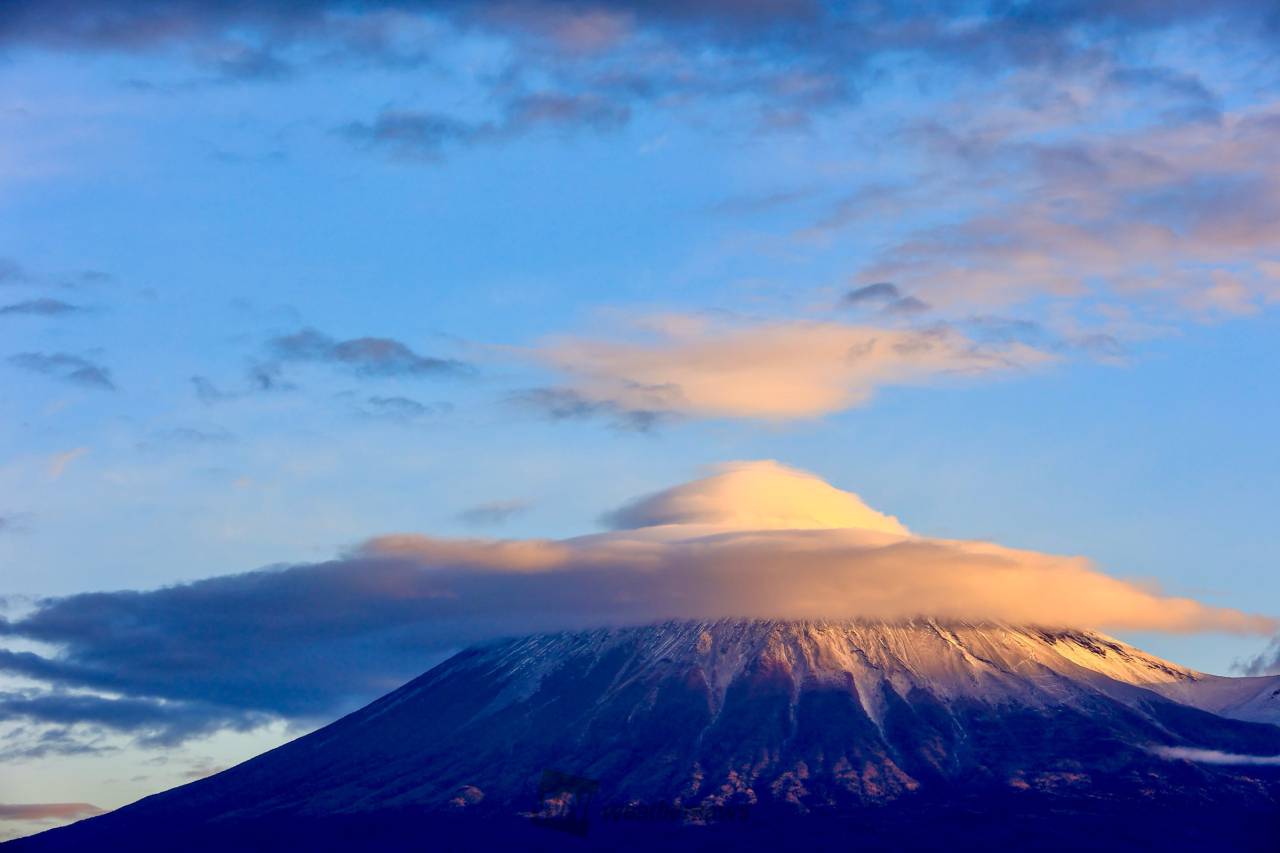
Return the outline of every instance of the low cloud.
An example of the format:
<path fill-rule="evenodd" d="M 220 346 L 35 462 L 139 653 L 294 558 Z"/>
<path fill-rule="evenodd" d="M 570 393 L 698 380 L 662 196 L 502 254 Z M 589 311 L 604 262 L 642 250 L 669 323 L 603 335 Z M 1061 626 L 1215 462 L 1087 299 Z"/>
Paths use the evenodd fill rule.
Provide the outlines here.
<path fill-rule="evenodd" d="M 1267 649 L 1252 658 L 1237 662 L 1233 668 L 1245 675 L 1252 676 L 1259 676 L 1280 674 L 1280 635 L 1272 640 Z"/>
<path fill-rule="evenodd" d="M 265 722 L 266 718 L 249 710 L 238 711 L 200 701 L 125 697 L 109 697 L 55 690 L 38 694 L 31 691 L 0 693 L 0 719 L 21 720 L 44 725 L 89 727 L 94 732 L 102 730 L 133 735 L 140 746 L 155 747 L 172 746 L 185 740 L 228 728 L 247 730 Z M 43 665 L 17 654 L 0 650 L 0 669 L 16 672 L 40 673 Z M 60 754 L 76 754 L 80 739 L 68 732 L 55 744 L 34 744 L 52 746 L 46 751 Z"/>
<path fill-rule="evenodd" d="M 617 412 L 678 416 L 748 418 L 779 421 L 817 417 L 865 404 L 880 388 L 1015 373 L 1053 361 L 1057 356 L 1020 341 L 983 342 L 950 325 L 906 329 L 822 322 L 781 322 L 752 324 L 712 323 L 677 315 L 651 321 L 645 338 L 628 342 L 568 338 L 550 341 L 534 352 L 542 362 L 572 377 L 565 387 L 541 390 L 539 403 L 554 417 L 565 418 Z"/>
<path fill-rule="evenodd" d="M 1084 559 L 1006 548 L 992 543 L 932 538 L 911 533 L 902 523 L 815 477 L 771 462 L 728 465 L 700 480 L 640 499 L 607 516 L 611 531 L 569 539 L 450 539 L 408 534 L 379 537 L 332 561 L 269 568 L 146 591 L 86 593 L 40 601 L 30 614 L 0 623 L 0 635 L 48 644 L 60 653 L 4 652 L 0 669 L 49 685 L 51 694 L 15 697 L 6 713 L 60 725 L 79 718 L 101 725 L 151 725 L 170 711 L 178 722 L 147 737 L 178 739 L 217 724 L 247 726 L 261 714 L 320 720 L 361 704 L 419 673 L 463 645 L 507 635 L 677 619 L 748 618 L 905 619 L 924 616 L 946 619 L 1131 630 L 1273 632 L 1276 620 L 1200 603 L 1105 575 Z M 84 690 L 107 695 L 82 698 Z"/>
<path fill-rule="evenodd" d="M 1169 760 L 1183 760 L 1203 763 L 1225 765 L 1280 765 L 1280 755 L 1267 756 L 1247 755 L 1198 748 L 1184 747 L 1155 746 L 1150 749 L 1152 753 Z"/>
<path fill-rule="evenodd" d="M 278 361 L 325 363 L 347 368 L 358 375 L 368 377 L 410 377 L 455 375 L 467 372 L 469 368 L 460 361 L 418 354 L 402 342 L 391 338 L 365 337 L 342 340 L 333 338 L 314 329 L 304 329 L 296 333 L 277 337 L 269 341 L 269 350 Z"/>
<path fill-rule="evenodd" d="M 65 353 L 26 352 L 13 355 L 8 359 L 9 363 L 19 368 L 83 386 L 115 390 L 115 385 L 109 370 L 105 367 L 81 356 Z"/>
<path fill-rule="evenodd" d="M 17 821 L 61 821 L 74 820 L 103 813 L 103 809 L 88 803 L 40 803 L 14 804 L 0 803 L 0 820 Z"/>

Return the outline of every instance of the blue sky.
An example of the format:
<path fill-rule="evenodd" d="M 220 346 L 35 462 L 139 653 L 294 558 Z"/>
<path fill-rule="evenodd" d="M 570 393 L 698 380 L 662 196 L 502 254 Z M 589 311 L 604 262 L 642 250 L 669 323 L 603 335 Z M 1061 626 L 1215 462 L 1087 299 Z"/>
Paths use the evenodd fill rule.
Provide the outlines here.
<path fill-rule="evenodd" d="M 0 21 L 0 584 L 11 621 L 79 592 L 146 590 L 276 565 L 321 564 L 380 534 L 556 539 L 599 530 L 601 513 L 731 459 L 776 459 L 850 490 L 924 534 L 1089 558 L 1102 571 L 1220 607 L 1280 616 L 1272 516 L 1278 497 L 1280 237 L 1280 66 L 1274 48 L 1277 23 L 1249 3 L 1112 3 L 880 5 L 565 2 L 304 4 L 127 3 L 113 9 L 65 0 L 10 4 Z M 256 751 L 324 715 L 208 716 L 160 745 L 153 716 L 39 716 L 35 698 L 154 699 L 8 666 L 6 750 L 31 787 L 0 784 L 0 801 L 91 802 L 106 807 Z M 1116 633 L 1187 665 L 1224 673 L 1267 648 L 1267 636 L 1122 629 Z M 12 629 L 5 645 L 58 659 L 57 643 Z"/>

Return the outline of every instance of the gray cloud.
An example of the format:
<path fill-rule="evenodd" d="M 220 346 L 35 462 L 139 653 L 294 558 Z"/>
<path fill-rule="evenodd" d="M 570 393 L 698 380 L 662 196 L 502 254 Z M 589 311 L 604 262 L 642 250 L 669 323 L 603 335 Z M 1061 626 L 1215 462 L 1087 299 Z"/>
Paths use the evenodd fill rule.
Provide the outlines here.
<path fill-rule="evenodd" d="M 0 257 L 0 285 L 14 285 L 25 284 L 31 281 L 31 276 L 19 263 L 10 258 Z"/>
<path fill-rule="evenodd" d="M 457 360 L 420 355 L 400 341 L 388 338 L 368 337 L 339 340 L 309 328 L 292 334 L 273 338 L 267 346 L 275 359 L 281 362 L 300 362 L 323 363 L 344 367 L 361 376 L 372 377 L 408 377 L 462 375 L 470 371 L 469 366 Z M 259 366 L 258 383 L 264 389 L 272 387 L 278 381 L 272 364 Z"/>
<path fill-rule="evenodd" d="M 482 81 L 498 109 L 495 117 L 478 121 L 425 112 L 391 112 L 344 128 L 352 137 L 406 156 L 436 158 L 442 146 L 493 141 L 545 126 L 609 128 L 625 123 L 633 104 L 685 105 L 696 98 L 739 99 L 759 129 L 787 131 L 809 127 L 814 113 L 827 106 L 852 103 L 884 76 L 886 64 L 939 65 L 944 68 L 1070 70 L 1116 66 L 1106 85 L 1168 101 L 1168 114 L 1209 121 L 1218 107 L 1213 95 L 1192 75 L 1148 65 L 1122 68 L 1135 40 L 1182 26 L 1228 27 L 1234 41 L 1267 44 L 1278 28 L 1267 4 L 1228 0 L 1160 3 L 1159 14 L 1145 1 L 1068 0 L 1047 6 L 987 0 L 941 10 L 908 3 L 829 4 L 820 0 L 686 0 L 513 0 L 509 2 L 384 0 L 355 7 L 342 0 L 301 0 L 283 5 L 262 0 L 165 2 L 149 0 L 104 5 L 86 0 L 12 0 L 0 7 L 0 45 L 34 45 L 53 50 L 131 52 L 184 49 L 192 62 L 230 81 L 282 79 L 300 67 L 350 59 L 414 68 L 436 57 L 436 41 L 475 32 L 503 40 L 509 57 L 505 68 Z M 547 87 L 552 94 L 527 91 Z"/>
<path fill-rule="evenodd" d="M 631 407 L 616 401 L 593 399 L 571 388 L 565 387 L 540 387 L 515 392 L 508 397 L 510 402 L 554 422 L 578 420 L 602 419 L 615 428 L 623 431 L 648 433 L 659 425 L 676 417 L 673 411 L 653 408 Z"/>
<path fill-rule="evenodd" d="M 383 148 L 401 156 L 433 159 L 439 157 L 449 145 L 467 146 L 502 142 L 538 129 L 570 129 L 580 127 L 602 130 L 620 127 L 628 121 L 631 112 L 626 106 L 595 95 L 556 93 L 541 93 L 513 98 L 505 103 L 498 118 L 485 121 L 468 122 L 440 114 L 407 110 L 385 110 L 371 122 L 352 122 L 338 129 L 341 133 L 355 142 Z"/>
<path fill-rule="evenodd" d="M 491 501 L 468 508 L 458 513 L 458 519 L 467 524 L 479 527 L 488 527 L 497 526 L 505 523 L 515 516 L 528 512 L 532 505 L 528 501 L 516 499 L 510 500 Z"/>
<path fill-rule="evenodd" d="M 1241 661 L 1237 661 L 1233 668 L 1245 675 L 1256 676 L 1280 674 L 1280 636 L 1276 636 L 1271 642 L 1268 648 L 1251 658 Z"/>
<path fill-rule="evenodd" d="M 226 445 L 235 441 L 235 436 L 226 430 L 216 426 L 199 428 L 193 427 L 178 427 L 155 431 L 139 444 L 140 449 L 149 450 L 158 450 L 186 446 Z"/>
<path fill-rule="evenodd" d="M 197 701 L 177 701 L 127 697 L 113 698 L 57 690 L 43 693 L 25 692 L 0 693 L 0 719 L 16 719 L 57 726 L 77 725 L 132 735 L 142 746 L 169 746 L 225 728 L 247 730 L 265 722 L 265 715 L 248 712 L 239 712 Z M 54 737 L 52 741 L 43 737 L 34 741 L 33 748 L 58 754 L 73 754 L 80 750 L 84 737 L 65 730 L 53 729 Z M 0 651 L 0 665 L 17 671 L 19 666 L 5 665 Z"/>
<path fill-rule="evenodd" d="M 197 375 L 190 378 L 196 396 L 202 403 L 213 404 L 233 399 L 235 395 L 223 391 L 211 380 L 206 377 Z"/>
<path fill-rule="evenodd" d="M 7 305 L 0 308 L 0 315 L 15 315 L 58 316 L 85 312 L 85 308 L 52 298 L 37 298 Z"/>
<path fill-rule="evenodd" d="M 450 404 L 442 402 L 423 403 L 417 400 L 403 396 L 375 396 L 365 398 L 359 410 L 364 416 L 406 422 L 410 422 L 449 412 L 452 408 Z"/>
<path fill-rule="evenodd" d="M 8 732 L 0 745 L 0 761 L 30 760 L 53 756 L 84 755 L 98 755 L 115 751 L 117 747 L 102 744 L 104 733 L 89 731 L 85 727 L 76 725 L 51 727 L 44 724 L 34 726 L 22 725 Z"/>
<path fill-rule="evenodd" d="M 112 390 L 116 387 L 107 368 L 80 356 L 64 353 L 25 352 L 11 356 L 8 360 L 10 364 L 26 370 L 54 377 L 75 384 Z"/>
<path fill-rule="evenodd" d="M 892 282 L 874 282 L 854 289 L 845 294 L 841 301 L 843 305 L 853 307 L 876 306 L 884 313 L 894 315 L 907 316 L 925 313 L 930 310 L 930 306 L 919 298 L 905 294 Z"/>

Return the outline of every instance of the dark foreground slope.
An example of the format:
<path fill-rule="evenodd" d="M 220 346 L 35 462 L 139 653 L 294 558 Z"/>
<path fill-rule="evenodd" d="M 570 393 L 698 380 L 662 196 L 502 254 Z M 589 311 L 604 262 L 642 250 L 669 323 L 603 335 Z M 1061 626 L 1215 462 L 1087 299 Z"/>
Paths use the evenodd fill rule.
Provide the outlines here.
<path fill-rule="evenodd" d="M 756 849 L 989 849 L 995 845 L 1042 850 L 1155 849 L 1280 850 L 1280 766 L 1189 761 L 1175 755 L 1280 756 L 1280 726 L 1226 718 L 1164 697 L 1209 694 L 1211 703 L 1233 689 L 1094 634 L 989 626 L 947 626 L 927 621 L 895 625 L 735 622 L 673 625 L 528 638 L 465 651 L 399 690 L 334 724 L 215 776 L 140 801 L 116 812 L 6 845 L 4 850 L 411 850 L 486 849 L 517 844 L 526 849 L 721 849 L 730 844 Z M 1250 713 L 1269 714 L 1267 684 L 1246 684 Z"/>

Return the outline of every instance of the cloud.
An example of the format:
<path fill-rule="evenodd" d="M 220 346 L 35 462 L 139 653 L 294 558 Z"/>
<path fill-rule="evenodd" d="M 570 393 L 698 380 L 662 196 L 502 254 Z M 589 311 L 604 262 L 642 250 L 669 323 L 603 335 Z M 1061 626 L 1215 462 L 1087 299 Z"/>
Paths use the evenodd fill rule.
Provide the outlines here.
<path fill-rule="evenodd" d="M 608 411 L 658 413 L 680 416 L 750 418 L 779 421 L 817 417 L 865 404 L 878 389 L 887 386 L 928 384 L 948 379 L 1013 373 L 1053 361 L 1056 356 L 1020 342 L 989 344 L 970 339 L 956 328 L 940 325 L 915 330 L 822 322 L 781 322 L 750 324 L 709 324 L 690 317 L 666 317 L 653 324 L 650 339 L 633 342 L 562 339 L 546 343 L 533 353 L 538 360 L 572 377 L 567 389 L 544 392 L 542 401 L 554 417 L 580 417 L 596 413 L 594 406 Z"/>
<path fill-rule="evenodd" d="M 140 725 L 172 707 L 183 723 L 167 735 L 178 738 L 221 717 L 233 725 L 250 725 L 259 713 L 317 720 L 353 707 L 403 682 L 462 645 L 513 634 L 682 619 L 733 617 L 906 619 L 915 617 L 1141 630 L 1270 632 L 1276 620 L 1203 604 L 1107 576 L 1082 559 L 912 534 L 896 520 L 810 475 L 772 462 L 732 463 L 697 481 L 639 500 L 607 516 L 614 530 L 570 539 L 448 539 L 406 534 L 380 537 L 328 562 L 275 567 L 150 590 L 88 593 L 43 600 L 27 615 L 0 623 L 0 635 L 49 644 L 59 653 L 3 652 L 0 669 L 52 686 L 52 698 L 24 697 L 11 710 L 32 719 L 66 723 L 80 713 L 96 724 Z M 108 695 L 99 699 L 138 703 L 116 706 L 78 697 L 85 690 Z"/>
<path fill-rule="evenodd" d="M 64 821 L 75 820 L 103 813 L 103 809 L 88 803 L 36 803 L 20 804 L 0 803 L 0 820 L 19 821 Z"/>
<path fill-rule="evenodd" d="M 1096 128 L 1075 117 L 1059 126 L 1036 114 L 1014 121 L 996 108 L 952 119 L 952 126 L 924 125 L 916 128 L 917 141 L 924 141 L 936 171 L 950 165 L 966 176 L 918 203 L 928 206 L 931 224 L 894 241 L 856 276 L 870 288 L 888 279 L 937 305 L 1008 305 L 1046 296 L 1084 301 L 1099 294 L 1208 318 L 1248 314 L 1280 296 L 1280 285 L 1267 267 L 1280 249 L 1280 160 L 1280 111 L 1271 103 L 1224 113 L 1218 122 L 1115 128 Z"/>
<path fill-rule="evenodd" d="M 818 529 L 852 528 L 877 531 L 897 535 L 907 535 L 908 531 L 897 519 L 872 509 L 857 495 L 834 487 L 812 474 L 783 466 L 772 461 L 724 464 L 710 476 L 639 499 L 605 515 L 602 521 L 612 530 L 622 530 L 660 527 L 668 525 L 707 525 L 739 530 Z"/>
<path fill-rule="evenodd" d="M 89 447 L 77 447 L 66 451 L 55 454 L 50 458 L 47 467 L 47 474 L 52 479 L 58 479 L 63 475 L 71 464 L 89 453 Z"/>
<path fill-rule="evenodd" d="M 223 428 L 214 426 L 201 428 L 189 427 L 177 427 L 153 432 L 143 441 L 138 444 L 139 448 L 145 450 L 158 450 L 177 447 L 223 445 L 235 442 L 235 436 Z"/>
<path fill-rule="evenodd" d="M 49 298 L 37 298 L 7 305 L 0 308 L 0 315 L 16 316 L 20 315 L 43 316 L 59 316 L 85 312 L 84 308 L 60 300 Z"/>
<path fill-rule="evenodd" d="M 671 419 L 675 413 L 662 409 L 634 408 L 616 401 L 593 399 L 575 389 L 562 387 L 540 387 L 513 392 L 508 399 L 512 404 L 534 412 L 551 421 L 587 420 L 597 418 L 604 419 L 614 428 L 627 432 L 649 433 L 660 424 Z"/>
<path fill-rule="evenodd" d="M 108 697 L 55 690 L 35 695 L 28 693 L 0 693 L 0 719 L 21 720 L 42 724 L 82 726 L 135 735 L 140 746 L 169 746 L 225 728 L 250 729 L 266 721 L 264 715 L 247 712 L 238 714 L 223 708 L 196 701 L 170 701 L 146 698 Z M 14 653 L 0 650 L 0 668 L 22 672 L 25 661 Z M 77 744 L 84 739 L 68 734 L 49 751 L 61 754 L 75 753 Z M 51 744 L 37 741 L 36 748 Z M 30 670 L 38 672 L 41 667 L 35 666 Z"/>
<path fill-rule="evenodd" d="M 1149 749 L 1155 755 L 1170 760 L 1183 760 L 1210 764 L 1231 765 L 1280 765 L 1280 755 L 1268 756 L 1245 755 L 1206 749 L 1187 747 L 1154 746 Z"/>
<path fill-rule="evenodd" d="M 515 516 L 525 513 L 530 509 L 531 505 L 527 500 L 507 500 L 493 501 L 477 505 L 464 510 L 458 514 L 458 520 L 473 526 L 497 526 L 505 523 Z"/>
<path fill-rule="evenodd" d="M 423 403 L 417 400 L 400 395 L 390 396 L 375 396 L 366 397 L 359 410 L 363 416 L 403 422 L 411 422 L 446 413 L 453 409 L 451 405 L 443 402 Z"/>
<path fill-rule="evenodd" d="M 439 157 L 448 145 L 465 146 L 500 143 L 539 129 L 562 129 L 586 128 L 605 130 L 621 127 L 630 119 L 630 108 L 600 96 L 563 93 L 540 93 L 513 98 L 503 105 L 501 115 L 496 119 L 468 122 L 437 113 L 406 110 L 388 110 L 381 113 L 371 122 L 351 122 L 338 129 L 342 134 L 357 143 L 384 148 L 400 156 L 433 159 Z"/>
<path fill-rule="evenodd" d="M 89 727 L 76 724 L 67 726 L 23 725 L 10 729 L 3 737 L 3 744 L 0 748 L 0 761 L 13 761 L 37 759 L 53 756 L 67 756 L 100 755 L 116 751 L 118 746 L 103 744 L 107 737 L 104 732 L 94 731 Z"/>
<path fill-rule="evenodd" d="M 15 260 L 5 257 L 0 257 L 0 285 L 19 285 L 28 283 L 33 279 L 26 269 Z"/>
<path fill-rule="evenodd" d="M 338 340 L 311 329 L 304 329 L 296 333 L 273 338 L 268 345 L 273 356 L 280 361 L 324 363 L 345 367 L 358 375 L 368 377 L 407 377 L 457 375 L 468 372 L 468 366 L 456 360 L 419 355 L 402 342 L 390 338 L 364 337 L 345 340 Z"/>
<path fill-rule="evenodd" d="M 898 287 L 890 282 L 876 282 L 849 291 L 842 299 L 842 303 L 847 306 L 858 307 L 869 305 L 877 305 L 885 314 L 909 315 L 927 313 L 931 306 L 916 297 L 902 294 Z"/>
<path fill-rule="evenodd" d="M 1267 649 L 1250 659 L 1238 661 L 1233 668 L 1247 676 L 1259 676 L 1280 674 L 1280 636 L 1276 636 L 1271 642 Z"/>
<path fill-rule="evenodd" d="M 210 405 L 232 399 L 235 395 L 223 391 L 211 380 L 206 377 L 197 375 L 190 378 L 195 393 L 200 402 Z"/>
<path fill-rule="evenodd" d="M 75 384 L 112 390 L 116 387 L 107 368 L 82 357 L 66 353 L 25 352 L 11 356 L 8 360 L 10 364 L 26 370 L 50 376 Z"/>

